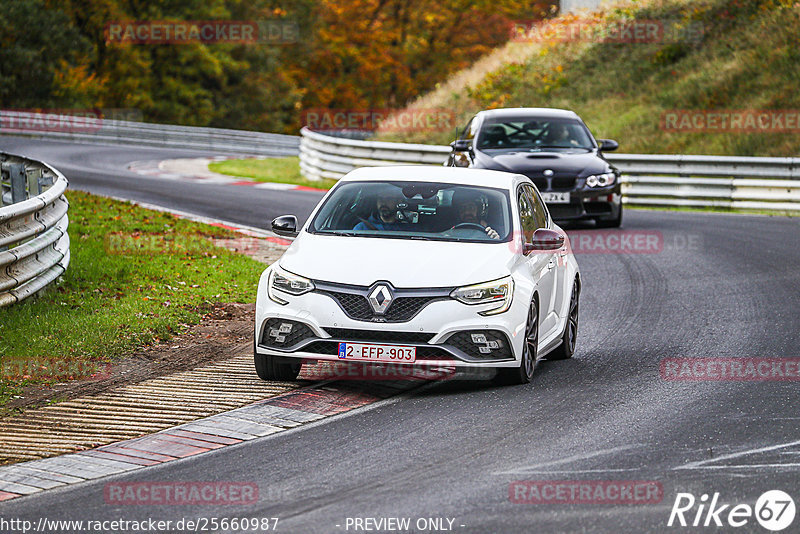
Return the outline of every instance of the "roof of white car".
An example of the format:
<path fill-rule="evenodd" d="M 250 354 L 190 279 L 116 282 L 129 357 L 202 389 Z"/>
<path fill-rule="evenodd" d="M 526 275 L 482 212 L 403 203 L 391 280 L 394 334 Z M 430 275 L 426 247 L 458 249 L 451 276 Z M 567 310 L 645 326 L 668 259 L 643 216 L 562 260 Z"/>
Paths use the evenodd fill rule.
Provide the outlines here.
<path fill-rule="evenodd" d="M 479 111 L 482 116 L 493 118 L 514 117 L 527 117 L 543 119 L 562 118 L 578 119 L 579 117 L 574 111 L 555 108 L 498 108 L 496 109 Z"/>
<path fill-rule="evenodd" d="M 339 181 L 397 181 L 436 182 L 500 188 L 510 188 L 522 176 L 512 173 L 492 170 L 420 165 L 403 166 L 366 167 L 352 170 Z"/>

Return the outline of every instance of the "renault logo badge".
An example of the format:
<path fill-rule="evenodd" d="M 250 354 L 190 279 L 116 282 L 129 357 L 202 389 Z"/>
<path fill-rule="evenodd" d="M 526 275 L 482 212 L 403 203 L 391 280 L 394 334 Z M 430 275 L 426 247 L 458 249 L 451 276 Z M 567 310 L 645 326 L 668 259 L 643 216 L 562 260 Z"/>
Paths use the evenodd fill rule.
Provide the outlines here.
<path fill-rule="evenodd" d="M 368 300 L 375 314 L 383 315 L 393 301 L 393 295 L 391 290 L 387 285 L 381 284 L 378 285 L 369 293 Z"/>

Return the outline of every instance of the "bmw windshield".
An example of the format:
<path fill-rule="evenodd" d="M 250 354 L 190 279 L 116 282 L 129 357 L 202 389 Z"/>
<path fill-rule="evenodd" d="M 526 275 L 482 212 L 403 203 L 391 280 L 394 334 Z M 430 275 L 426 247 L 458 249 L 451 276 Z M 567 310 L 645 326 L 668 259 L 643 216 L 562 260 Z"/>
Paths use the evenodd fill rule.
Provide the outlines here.
<path fill-rule="evenodd" d="M 505 190 L 483 187 L 425 182 L 346 182 L 338 185 L 325 201 L 309 226 L 308 231 L 315 234 L 341 235 L 385 238 L 480 242 L 501 242 L 510 240 L 511 230 L 511 212 L 508 194 Z"/>
<path fill-rule="evenodd" d="M 477 148 L 484 151 L 503 150 L 524 150 L 528 151 L 549 150 L 577 150 L 582 151 L 591 150 L 596 147 L 587 129 L 580 121 L 572 119 L 537 119 L 529 117 L 520 117 L 491 119 L 483 124 L 478 136 Z"/>

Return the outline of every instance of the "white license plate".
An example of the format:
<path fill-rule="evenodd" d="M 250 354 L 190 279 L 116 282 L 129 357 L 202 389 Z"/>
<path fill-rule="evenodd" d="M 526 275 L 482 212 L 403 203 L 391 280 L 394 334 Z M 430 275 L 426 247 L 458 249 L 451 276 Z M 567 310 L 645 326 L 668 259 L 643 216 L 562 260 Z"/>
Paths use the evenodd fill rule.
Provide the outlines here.
<path fill-rule="evenodd" d="M 415 362 L 416 356 L 416 348 L 409 346 L 381 345 L 369 344 L 347 343 L 339 343 L 339 347 L 338 358 L 344 360 L 369 361 L 383 362 L 410 363 Z"/>
<path fill-rule="evenodd" d="M 544 202 L 549 203 L 561 204 L 562 203 L 570 203 L 570 192 L 542 192 L 541 195 Z"/>

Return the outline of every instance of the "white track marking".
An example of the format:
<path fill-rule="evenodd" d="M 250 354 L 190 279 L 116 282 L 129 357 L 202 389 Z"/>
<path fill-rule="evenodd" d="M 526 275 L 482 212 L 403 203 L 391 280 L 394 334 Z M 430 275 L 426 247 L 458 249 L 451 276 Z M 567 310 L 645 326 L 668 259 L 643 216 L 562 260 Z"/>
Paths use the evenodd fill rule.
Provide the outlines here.
<path fill-rule="evenodd" d="M 587 459 L 611 454 L 641 447 L 640 443 L 596 451 L 585 454 L 579 454 L 553 461 L 540 463 L 525 467 L 504 471 L 500 471 L 493 473 L 497 475 L 522 474 L 532 472 L 548 466 L 553 466 Z"/>
<path fill-rule="evenodd" d="M 675 467 L 674 469 L 678 470 L 702 468 L 713 468 L 752 467 L 750 466 L 707 466 L 709 463 L 722 461 L 737 458 L 744 456 L 777 450 L 784 448 L 800 445 L 800 440 L 797 441 L 775 445 L 728 454 L 709 459 L 690 462 L 682 466 Z M 792 465 L 790 464 L 764 464 L 767 465 Z"/>

